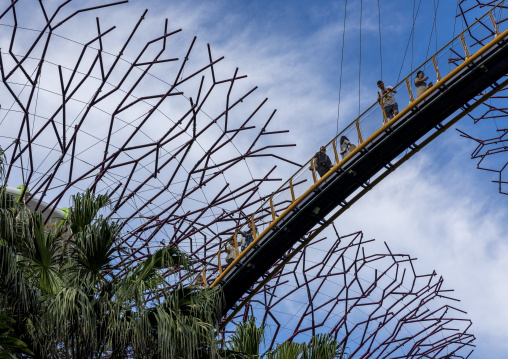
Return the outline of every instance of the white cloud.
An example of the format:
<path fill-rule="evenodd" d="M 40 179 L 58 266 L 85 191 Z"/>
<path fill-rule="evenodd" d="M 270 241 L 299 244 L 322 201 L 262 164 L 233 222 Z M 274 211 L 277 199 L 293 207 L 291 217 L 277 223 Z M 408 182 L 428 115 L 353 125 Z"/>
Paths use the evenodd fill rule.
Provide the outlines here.
<path fill-rule="evenodd" d="M 508 336 L 508 330 L 505 324 L 508 319 L 508 310 L 505 299 L 508 294 L 506 283 L 508 244 L 504 230 L 508 215 L 508 210 L 492 205 L 492 197 L 476 187 L 480 184 L 473 171 L 464 171 L 463 163 L 447 162 L 457 155 L 449 154 L 443 159 L 447 164 L 436 171 L 433 161 L 442 144 L 438 144 L 422 153 L 393 173 L 382 183 L 363 198 L 337 221 L 342 234 L 362 229 L 366 237 L 374 237 L 379 241 L 386 241 L 393 252 L 408 253 L 417 258 L 417 271 L 429 272 L 433 269 L 444 276 L 447 287 L 455 289 L 452 297 L 462 300 L 457 307 L 468 312 L 468 316 L 473 322 L 472 332 L 476 335 L 479 353 L 487 350 L 484 339 L 498 338 L 499 349 L 508 350 L 508 345 L 500 339 Z M 447 140 L 454 142 L 453 133 L 447 133 Z"/>
<path fill-rule="evenodd" d="M 449 147 L 439 145 L 422 152 L 393 174 L 348 211 L 338 222 L 342 234 L 363 230 L 366 237 L 376 237 L 381 244 L 385 240 L 393 250 L 420 258 L 417 265 L 422 267 L 424 272 L 435 269 L 444 277 L 448 286 L 456 289 L 455 296 L 463 301 L 458 307 L 467 311 L 474 323 L 472 330 L 478 337 L 479 352 L 487 352 L 486 343 L 495 343 L 500 348 L 508 350 L 508 344 L 503 340 L 508 334 L 505 324 L 508 320 L 508 310 L 504 302 L 508 291 L 505 277 L 508 272 L 508 247 L 504 237 L 508 214 L 497 194 L 478 187 L 485 183 L 478 180 L 479 173 L 470 166 L 465 170 L 464 161 L 454 165 L 459 156 L 469 156 L 461 147 L 457 154 L 447 149 L 460 147 L 452 134 L 446 134 Z M 195 35 L 201 43 L 210 43 L 214 56 L 225 55 L 224 68 L 232 73 L 238 65 L 241 74 L 249 75 L 244 87 L 256 85 L 260 87 L 253 96 L 261 100 L 269 96 L 268 113 L 273 108 L 279 108 L 269 129 L 290 129 L 291 133 L 279 142 L 298 143 L 298 147 L 283 151 L 284 156 L 303 164 L 320 144 L 328 140 L 336 125 L 339 74 L 329 70 L 337 68 L 342 23 L 333 22 L 313 29 L 304 36 L 295 37 L 291 32 L 270 32 L 254 19 L 245 22 L 246 15 L 239 13 L 223 15 L 228 2 L 212 3 L 133 1 L 131 5 L 118 7 L 109 17 L 103 19 L 103 30 L 114 24 L 120 25 L 109 37 L 108 46 L 120 46 L 145 8 L 151 8 L 143 25 L 144 39 L 161 35 L 164 18 L 169 18 L 169 30 L 184 28 L 182 40 L 173 45 L 177 49 Z M 345 63 L 341 107 L 341 118 L 352 120 L 357 112 L 357 64 L 348 59 Z M 382 28 L 391 41 L 405 42 L 409 33 L 401 22 L 395 22 L 389 27 Z M 385 73 L 397 71 L 401 56 L 391 51 L 385 57 Z M 375 94 L 375 85 L 371 78 L 363 76 L 362 94 Z M 287 178 L 295 169 L 293 165 L 280 165 L 276 177 Z M 364 19 L 366 28 L 375 35 L 377 18 L 371 14 Z M 267 160 L 252 165 L 254 177 L 270 166 Z M 376 59 L 368 65 L 363 64 L 370 76 L 377 71 Z M 373 102 L 364 95 L 362 107 Z M 348 33 L 353 39 L 356 31 L 352 26 Z M 314 21 L 324 14 L 314 11 Z M 65 33 L 74 39 L 78 32 Z"/>

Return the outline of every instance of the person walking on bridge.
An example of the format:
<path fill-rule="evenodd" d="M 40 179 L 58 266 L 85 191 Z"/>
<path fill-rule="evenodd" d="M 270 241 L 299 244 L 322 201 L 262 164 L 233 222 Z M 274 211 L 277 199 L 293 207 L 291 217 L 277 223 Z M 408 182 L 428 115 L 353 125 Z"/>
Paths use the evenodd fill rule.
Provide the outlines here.
<path fill-rule="evenodd" d="M 423 70 L 422 72 L 421 70 L 417 72 L 417 75 L 414 81 L 417 88 L 417 97 L 419 97 L 427 90 L 427 86 L 426 82 L 428 79 L 428 77 L 423 77 L 425 76 Z"/>
<path fill-rule="evenodd" d="M 226 261 L 228 265 L 232 263 L 237 257 L 237 254 L 238 246 L 244 246 L 244 238 L 242 237 L 241 236 L 239 240 L 237 235 L 237 246 L 235 246 L 235 241 L 234 236 L 231 236 L 228 240 L 228 241 L 225 248 L 226 254 Z"/>
<path fill-rule="evenodd" d="M 248 226 L 248 230 L 245 232 L 238 232 L 241 234 L 244 236 L 245 236 L 245 241 L 241 248 L 242 248 L 242 252 L 246 248 L 253 242 L 254 238 L 254 233 L 256 236 L 259 235 L 258 229 L 255 225 L 253 231 L 252 224 L 249 220 Z"/>
<path fill-rule="evenodd" d="M 340 153 L 343 159 L 356 148 L 356 146 L 350 142 L 348 138 L 345 136 L 341 136 L 340 141 Z"/>
<path fill-rule="evenodd" d="M 318 172 L 321 177 L 324 175 L 331 169 L 332 165 L 330 158 L 326 154 L 326 147 L 322 146 L 321 145 L 320 151 L 316 153 L 312 160 L 311 161 L 311 165 L 310 170 L 314 169 Z"/>
<path fill-rule="evenodd" d="M 383 82 L 380 79 L 377 83 L 380 90 L 378 92 L 378 100 L 381 100 L 384 108 L 385 113 L 388 119 L 392 119 L 394 117 L 399 113 L 398 109 L 398 105 L 393 94 L 398 92 L 391 86 L 387 86 L 385 87 Z"/>

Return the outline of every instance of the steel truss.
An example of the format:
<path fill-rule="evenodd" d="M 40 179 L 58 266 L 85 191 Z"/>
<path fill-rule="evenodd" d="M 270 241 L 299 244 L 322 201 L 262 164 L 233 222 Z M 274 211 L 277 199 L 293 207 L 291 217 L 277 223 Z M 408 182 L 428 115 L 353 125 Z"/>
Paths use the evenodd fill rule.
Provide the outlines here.
<path fill-rule="evenodd" d="M 479 128 L 487 122 L 493 122 L 494 126 L 490 126 L 493 130 L 491 135 L 487 137 L 480 137 L 474 133 L 467 133 L 459 131 L 463 137 L 471 140 L 477 143 L 477 146 L 471 155 L 471 159 L 478 160 L 477 168 L 483 170 L 495 173 L 497 178 L 491 182 L 498 183 L 498 189 L 501 194 L 508 194 L 508 183 L 503 175 L 504 171 L 508 165 L 508 158 L 507 131 L 505 121 L 508 116 L 508 108 L 507 103 L 508 95 L 507 88 L 505 88 L 489 101 L 482 104 L 480 108 L 468 115 Z M 500 1 L 485 1 L 460 0 L 458 3 L 459 14 L 456 16 L 466 24 L 475 20 L 476 10 L 485 11 L 497 5 L 499 9 L 499 14 L 496 20 L 499 24 L 505 23 L 508 19 L 506 15 L 508 11 L 508 5 L 503 2 L 499 5 Z M 480 44 L 482 39 L 476 39 Z"/>
<path fill-rule="evenodd" d="M 273 348 L 276 343 L 287 340 L 307 343 L 311 336 L 317 333 L 331 333 L 353 358 L 467 358 L 471 354 L 475 337 L 468 332 L 472 323 L 464 317 L 465 312 L 455 307 L 457 300 L 451 297 L 452 290 L 444 289 L 443 278 L 434 272 L 430 274 L 418 274 L 414 265 L 415 259 L 408 255 L 393 253 L 385 242 L 385 250 L 377 248 L 373 240 L 366 240 L 361 232 L 335 237 L 331 239 L 322 238 L 312 243 L 294 257 L 260 293 L 233 319 L 233 324 L 253 314 L 265 324 L 270 334 L 266 349 Z M 233 330 L 234 324 L 227 327 L 226 331 Z"/>
<path fill-rule="evenodd" d="M 37 208 L 47 213 L 68 204 L 70 196 L 87 188 L 99 193 L 108 193 L 114 202 L 105 215 L 120 222 L 124 251 L 117 268 L 123 268 L 147 256 L 155 247 L 177 245 L 190 254 L 199 270 L 200 264 L 216 253 L 222 238 L 231 234 L 266 197 L 271 182 L 281 180 L 273 177 L 277 164 L 292 163 L 281 155 L 290 144 L 283 144 L 279 135 L 288 131 L 270 129 L 276 110 L 266 109 L 267 98 L 261 98 L 237 68 L 230 71 L 222 65 L 224 57 L 214 56 L 210 45 L 200 45 L 196 37 L 186 37 L 180 29 L 172 29 L 167 19 L 158 29 L 142 27 L 147 15 L 147 10 L 121 34 L 110 22 L 117 10 L 123 10 L 125 1 L 95 4 L 90 1 L 77 4 L 66 2 L 52 9 L 40 1 L 14 1 L 0 12 L 0 22 L 3 29 L 0 44 L 1 85 L 0 142 L 8 157 L 5 183 L 15 187 L 22 184 L 29 200 L 38 199 Z"/>
<path fill-rule="evenodd" d="M 0 85 L 0 143 L 9 158 L 5 182 L 13 186 L 22 184 L 30 199 L 38 199 L 40 210 L 47 212 L 68 204 L 70 196 L 87 188 L 111 195 L 113 206 L 103 214 L 121 223 L 124 252 L 118 263 L 119 271 L 144 258 L 155 248 L 165 245 L 179 245 L 195 260 L 195 271 L 200 271 L 229 236 L 249 218 L 253 211 L 269 198 L 277 164 L 293 163 L 282 156 L 282 149 L 294 145 L 282 143 L 278 135 L 288 131 L 269 129 L 276 111 L 266 109 L 267 99 L 261 98 L 238 69 L 231 71 L 221 66 L 224 58 L 214 56 L 210 45 L 200 46 L 196 38 L 186 38 L 180 29 L 172 29 L 167 21 L 158 29 L 142 27 L 148 12 L 143 12 L 126 33 L 119 34 L 108 15 L 127 1 L 77 5 L 67 2 L 51 7 L 39 1 L 19 0 L 0 10 L 0 70 L 2 81 Z M 331 241 L 322 239 L 306 247 L 255 297 L 237 320 L 253 312 L 274 330 L 270 345 L 285 340 L 300 340 L 323 330 L 331 332 L 352 355 L 398 358 L 466 357 L 475 337 L 467 332 L 472 322 L 459 318 L 462 312 L 448 303 L 452 300 L 435 274 L 416 275 L 410 256 L 390 253 L 366 255 L 367 244 L 360 232 Z M 286 307 L 288 303 L 297 303 L 303 297 L 305 302 L 300 311 L 292 312 Z M 255 218 L 261 222 L 269 220 L 270 212 Z M 285 208 L 287 203 L 274 203 L 274 208 Z M 270 158 L 270 167 L 261 161 Z M 284 315 L 292 319 L 283 322 Z"/>

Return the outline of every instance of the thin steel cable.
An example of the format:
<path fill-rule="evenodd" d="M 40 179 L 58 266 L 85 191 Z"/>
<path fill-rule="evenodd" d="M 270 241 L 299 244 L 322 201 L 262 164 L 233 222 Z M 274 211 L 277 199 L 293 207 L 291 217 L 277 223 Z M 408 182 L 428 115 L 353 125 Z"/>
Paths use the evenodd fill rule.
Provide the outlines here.
<path fill-rule="evenodd" d="M 362 55 L 362 30 L 363 0 L 361 0 L 360 5 L 360 41 L 359 46 L 359 67 L 358 88 L 358 116 L 362 115 L 361 114 L 361 75 Z"/>
<path fill-rule="evenodd" d="M 380 59 L 380 79 L 384 78 L 383 77 L 383 73 L 382 54 L 382 41 L 381 22 L 380 1 L 381 0 L 378 0 L 378 16 L 379 34 L 379 41 Z"/>
<path fill-rule="evenodd" d="M 412 29 L 411 46 L 411 57 L 410 68 L 411 72 L 413 71 L 413 67 L 414 51 L 414 43 L 415 33 L 414 31 L 416 19 L 415 18 L 415 14 L 416 0 L 413 0 L 413 10 L 412 8 L 413 16 L 413 25 Z"/>
<path fill-rule="evenodd" d="M 415 22 L 417 18 L 419 11 L 421 3 L 421 0 L 419 2 L 419 4 L 416 13 L 416 15 L 413 19 L 412 30 L 409 36 L 408 43 L 407 41 L 406 49 L 404 55 L 396 82 L 398 83 L 400 79 L 400 76 L 402 72 L 403 67 L 409 46 L 414 33 L 414 30 Z"/>
<path fill-rule="evenodd" d="M 340 112 L 341 92 L 342 76 L 343 66 L 344 54 L 345 36 L 346 28 L 347 6 L 347 0 L 345 2 L 344 12 L 343 33 L 342 41 L 341 58 L 340 68 L 339 87 L 338 107 L 337 120 L 337 126 L 336 133 L 338 136 L 339 130 L 339 122 Z"/>
<path fill-rule="evenodd" d="M 439 2 L 440 0 L 437 1 L 437 6 L 435 0 L 433 0 L 434 6 L 434 16 L 433 23 L 430 36 L 427 50 L 426 54 L 426 58 L 428 58 L 428 55 L 430 50 L 432 39 L 432 37 L 435 33 L 436 52 L 437 54 L 437 11 L 439 6 Z"/>

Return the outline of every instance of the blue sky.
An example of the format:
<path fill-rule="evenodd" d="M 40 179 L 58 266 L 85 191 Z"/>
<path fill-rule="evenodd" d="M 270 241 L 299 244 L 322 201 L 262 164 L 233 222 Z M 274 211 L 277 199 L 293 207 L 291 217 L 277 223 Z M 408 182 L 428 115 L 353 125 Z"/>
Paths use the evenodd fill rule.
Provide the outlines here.
<path fill-rule="evenodd" d="M 502 358 L 508 351 L 507 330 L 508 311 L 504 302 L 508 292 L 506 284 L 508 246 L 504 230 L 508 215 L 504 197 L 498 193 L 491 174 L 476 170 L 476 163 L 468 158 L 476 145 L 459 137 L 457 131 L 450 129 L 367 195 L 336 222 L 341 234 L 363 230 L 366 238 L 376 238 L 380 244 L 386 241 L 392 250 L 417 256 L 419 269 L 426 274 L 434 269 L 444 277 L 448 287 L 456 289 L 454 296 L 462 300 L 458 308 L 467 311 L 473 322 L 472 332 L 477 336 L 475 358 Z M 225 55 L 225 67 L 248 75 L 248 83 L 259 86 L 255 96 L 269 99 L 269 106 L 278 110 L 271 129 L 291 129 L 282 142 L 299 144 L 296 148 L 284 151 L 284 156 L 303 164 L 320 145 L 329 141 L 336 132 L 344 11 L 344 1 L 194 1 L 144 1 L 134 0 L 103 19 L 105 23 L 117 24 L 119 32 L 128 32 L 145 8 L 149 8 L 146 33 L 155 33 L 167 17 L 170 29 L 183 28 L 185 40 L 197 34 L 199 42 L 210 43 L 215 55 Z M 383 79 L 386 84 L 393 84 L 426 58 L 430 40 L 430 54 L 452 38 L 462 27 L 460 19 L 456 21 L 456 1 L 440 0 L 437 15 L 437 39 L 431 34 L 436 0 L 414 1 L 421 6 L 415 24 L 415 34 L 403 61 L 413 23 L 413 1 L 385 0 L 381 2 L 381 18 Z M 376 100 L 376 81 L 381 77 L 378 2 L 374 0 L 363 0 L 361 68 L 360 74 L 360 1 L 348 0 L 339 125 L 343 127 Z M 471 120 L 463 119 L 456 127 L 479 137 L 492 136 L 494 127 L 491 122 L 473 126 Z M 281 164 L 276 177 L 287 178 L 295 170 L 294 166 Z M 253 170 L 263 174 L 271 163 L 256 163 Z"/>
<path fill-rule="evenodd" d="M 504 259 L 508 249 L 503 228 L 508 216 L 504 197 L 498 193 L 491 174 L 476 170 L 476 163 L 468 158 L 476 145 L 463 139 L 451 129 L 389 177 L 385 182 L 367 195 L 337 222 L 341 234 L 363 229 L 366 237 L 387 242 L 397 253 L 408 253 L 419 259 L 417 270 L 427 273 L 434 269 L 443 276 L 448 287 L 455 289 L 454 296 L 462 301 L 456 306 L 466 311 L 473 322 L 471 330 L 477 337 L 474 358 L 502 358 L 507 351 L 505 324 L 508 318 L 505 300 L 508 291 L 505 278 L 508 268 Z M 299 145 L 291 154 L 295 160 L 307 158 L 320 143 L 327 142 L 336 129 L 344 5 L 344 1 L 321 1 L 312 3 L 305 1 L 252 2 L 220 1 L 212 3 L 196 2 L 173 6 L 186 14 L 193 10 L 193 21 L 188 30 L 221 49 L 227 60 L 245 72 L 270 99 L 270 105 L 278 109 L 277 126 L 291 129 L 290 138 Z M 381 1 L 381 15 L 383 80 L 390 85 L 397 81 L 412 26 L 413 1 Z M 359 1 L 348 1 L 342 84 L 340 127 L 351 121 L 358 113 L 359 27 Z M 360 109 L 364 109 L 376 99 L 376 82 L 380 77 L 379 39 L 377 1 L 364 1 L 362 32 L 362 60 Z M 415 26 L 413 49 L 413 68 L 426 59 L 434 13 L 433 1 L 423 1 Z M 460 20 L 455 25 L 456 1 L 440 1 L 437 16 L 437 48 L 441 47 L 462 29 Z M 481 137 L 493 134 L 493 124 L 487 122 L 480 129 L 465 118 L 456 127 Z M 411 70 L 411 43 L 402 70 L 402 76 Z M 437 49 L 434 34 L 430 46 L 430 55 Z"/>

